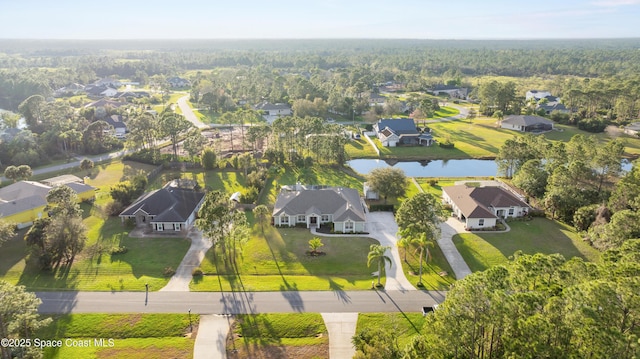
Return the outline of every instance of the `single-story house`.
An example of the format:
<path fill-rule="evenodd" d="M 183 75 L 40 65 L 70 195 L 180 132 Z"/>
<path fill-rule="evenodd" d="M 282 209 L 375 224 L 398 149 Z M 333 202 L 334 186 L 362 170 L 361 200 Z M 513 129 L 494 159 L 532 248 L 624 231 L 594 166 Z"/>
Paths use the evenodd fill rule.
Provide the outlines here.
<path fill-rule="evenodd" d="M 104 118 L 104 121 L 113 127 L 113 133 L 114 137 L 122 139 L 126 137 L 127 128 L 123 118 L 121 115 L 112 115 Z"/>
<path fill-rule="evenodd" d="M 640 122 L 635 122 L 625 126 L 624 131 L 627 134 L 633 136 L 638 136 L 640 133 Z"/>
<path fill-rule="evenodd" d="M 556 111 L 564 113 L 568 113 L 569 111 L 564 104 L 560 103 L 558 98 L 554 98 L 557 100 L 553 101 L 539 104 L 536 105 L 536 110 L 540 110 L 540 109 L 544 110 L 544 111 L 546 115 L 550 115 L 552 112 Z"/>
<path fill-rule="evenodd" d="M 466 229 L 473 229 L 490 228 L 495 227 L 498 219 L 510 217 L 518 217 L 526 215 L 530 209 L 529 205 L 510 192 L 500 187 L 495 186 L 477 187 L 467 186 L 466 184 L 443 187 L 443 202 L 452 206 L 452 215 L 465 222 Z"/>
<path fill-rule="evenodd" d="M 443 94 L 448 94 L 451 98 L 466 99 L 468 95 L 468 88 L 440 84 L 435 86 L 428 90 L 430 92 L 436 96 Z"/>
<path fill-rule="evenodd" d="M 396 119 L 381 119 L 373 126 L 377 136 L 384 147 L 395 147 L 398 145 L 422 145 L 429 146 L 434 143 L 434 139 L 430 133 L 420 133 L 417 129 L 414 120 L 410 118 L 400 118 Z"/>
<path fill-rule="evenodd" d="M 85 88 L 85 91 L 89 97 L 95 97 L 93 98 L 104 97 L 111 97 L 115 96 L 118 92 L 119 91 L 115 88 L 107 85 L 100 85 L 96 86 L 92 85 L 90 85 Z"/>
<path fill-rule="evenodd" d="M 548 91 L 534 90 L 530 90 L 526 92 L 525 96 L 525 100 L 528 101 L 532 99 L 535 99 L 535 101 L 538 101 L 544 98 L 546 98 L 553 95 Z"/>
<path fill-rule="evenodd" d="M 24 228 L 30 226 L 36 219 L 48 216 L 44 209 L 47 204 L 46 197 L 50 190 L 54 187 L 46 184 L 32 181 L 20 181 L 4 187 L 0 189 L 0 218 L 6 222 L 15 223 L 18 228 Z M 70 182 L 56 185 L 67 185 L 77 193 L 79 201 L 89 200 L 95 197 L 95 188 L 86 184 L 74 182 Z M 50 181 L 55 179 L 49 179 Z"/>
<path fill-rule="evenodd" d="M 529 115 L 509 115 L 502 120 L 500 124 L 502 128 L 524 132 L 537 132 L 548 131 L 552 130 L 554 126 L 554 122 L 545 118 L 539 116 Z"/>
<path fill-rule="evenodd" d="M 309 228 L 333 222 L 335 231 L 347 233 L 352 232 L 364 232 L 366 219 L 365 212 L 358 191 L 350 188 L 307 186 L 298 184 L 290 188 L 283 187 L 279 194 L 272 214 L 274 226 L 294 226 L 300 223 Z"/>
<path fill-rule="evenodd" d="M 369 104 L 370 106 L 383 105 L 386 101 L 387 97 L 383 96 L 378 93 L 370 93 L 369 100 Z"/>
<path fill-rule="evenodd" d="M 204 199 L 205 193 L 193 189 L 178 187 L 175 182 L 170 182 L 162 188 L 145 194 L 139 198 L 119 215 L 122 221 L 126 219 L 135 219 L 137 225 L 147 225 L 155 232 L 172 231 L 176 232 L 189 229 L 196 219 L 197 213 Z"/>
<path fill-rule="evenodd" d="M 293 114 L 290 106 L 288 104 L 280 103 L 273 104 L 265 101 L 255 106 L 254 105 L 254 109 L 263 113 L 263 117 L 268 123 L 272 123 L 279 117 L 289 116 Z"/>
<path fill-rule="evenodd" d="M 167 81 L 172 88 L 179 88 L 191 86 L 190 80 L 179 77 L 171 77 L 167 79 Z"/>

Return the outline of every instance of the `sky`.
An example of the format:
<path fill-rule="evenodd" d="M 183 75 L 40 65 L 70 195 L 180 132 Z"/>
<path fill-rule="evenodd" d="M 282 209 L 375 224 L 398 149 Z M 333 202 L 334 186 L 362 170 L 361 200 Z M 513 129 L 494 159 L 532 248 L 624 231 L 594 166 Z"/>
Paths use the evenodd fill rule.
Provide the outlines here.
<path fill-rule="evenodd" d="M 640 37 L 640 0 L 404 0 L 397 1 L 385 0 L 186 0 L 111 0 L 107 1 L 67 0 L 0 0 L 0 38 L 16 39 L 250 39 L 361 38 L 446 39 L 528 39 L 551 38 L 619 38 Z"/>

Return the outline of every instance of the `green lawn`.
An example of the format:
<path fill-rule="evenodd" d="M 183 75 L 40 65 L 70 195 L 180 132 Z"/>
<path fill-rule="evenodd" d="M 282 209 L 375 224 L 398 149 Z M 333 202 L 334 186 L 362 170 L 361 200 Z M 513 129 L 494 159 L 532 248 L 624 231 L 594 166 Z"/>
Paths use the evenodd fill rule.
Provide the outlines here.
<path fill-rule="evenodd" d="M 365 138 L 358 140 L 352 140 L 348 142 L 345 146 L 345 150 L 349 157 L 350 158 L 378 158 L 378 154 L 375 151 L 371 145 Z"/>
<path fill-rule="evenodd" d="M 232 336 L 227 341 L 227 354 L 229 358 L 273 358 L 277 357 L 304 358 L 317 358 L 328 357 L 329 351 L 327 330 L 320 314 L 314 313 L 299 313 L 297 314 L 272 314 L 238 315 L 232 327 Z"/>
<path fill-rule="evenodd" d="M 44 358 L 122 358 L 133 357 L 156 358 L 193 358 L 194 340 L 185 336 L 190 330 L 189 316 L 182 314 L 74 314 L 55 316 L 51 324 L 37 333 L 36 337 L 46 340 L 63 340 L 63 348 L 48 348 L 44 350 Z M 104 346 L 95 345 L 94 338 L 113 339 L 112 346 L 106 340 Z M 73 347 L 73 343 L 83 343 L 87 340 L 92 344 L 86 347 Z M 192 315 L 191 320 L 195 326 L 199 322 L 199 315 Z"/>
<path fill-rule="evenodd" d="M 430 193 L 439 199 L 442 197 L 442 188 L 455 185 L 455 182 L 459 181 L 468 180 L 488 180 L 491 178 L 466 177 L 453 177 L 449 178 L 443 177 L 445 178 L 416 178 L 416 180 L 422 188 L 424 192 Z M 432 180 L 437 180 L 437 184 L 432 185 L 428 182 Z"/>
<path fill-rule="evenodd" d="M 356 173 L 349 168 L 316 165 L 311 168 L 302 168 L 286 167 L 284 173 L 278 178 L 269 177 L 259 199 L 259 204 L 263 204 L 274 205 L 281 185 L 292 185 L 298 182 L 305 184 L 314 184 L 347 187 L 356 189 L 362 194 L 362 185 L 364 181 L 364 177 Z"/>
<path fill-rule="evenodd" d="M 371 244 L 378 244 L 376 240 L 368 238 L 344 237 L 321 237 L 324 245 L 321 249 L 327 255 L 316 257 L 310 257 L 305 254 L 309 250 L 308 241 L 313 237 L 308 229 L 275 228 L 269 225 L 265 225 L 265 237 L 262 236 L 259 224 L 253 227 L 252 237 L 243 247 L 237 261 L 238 277 L 233 268 L 222 264 L 216 265 L 211 248 L 200 266 L 207 275 L 193 280 L 190 287 L 195 291 L 228 291 L 232 290 L 265 291 L 332 290 L 338 292 L 345 290 L 362 290 L 370 288 L 372 268 L 367 267 L 367 254 Z M 218 263 L 222 263 L 220 252 L 218 251 Z"/>
<path fill-rule="evenodd" d="M 427 261 L 423 261 L 423 267 L 422 282 L 424 285 L 424 289 L 431 290 L 448 290 L 450 285 L 454 283 L 456 279 L 454 274 L 449 264 L 441 250 L 437 245 L 430 249 L 431 258 Z M 406 277 L 414 286 L 418 283 L 419 265 L 419 256 L 420 252 L 414 248 L 398 248 L 402 264 L 403 271 Z M 406 252 L 406 261 L 404 260 Z"/>
<path fill-rule="evenodd" d="M 383 328 L 391 332 L 397 340 L 399 348 L 402 349 L 407 345 L 416 334 L 420 334 L 424 325 L 425 317 L 420 313 L 359 313 L 357 322 L 356 333 L 366 328 L 376 329 Z"/>
<path fill-rule="evenodd" d="M 585 243 L 571 227 L 548 219 L 536 218 L 531 221 L 514 221 L 508 223 L 512 230 L 507 233 L 467 233 L 454 236 L 453 241 L 459 251 L 472 271 L 482 271 L 494 265 L 505 263 L 516 251 L 521 250 L 527 254 L 543 253 L 545 254 L 560 253 L 568 259 L 576 256 L 591 261 L 599 261 L 599 252 Z"/>
<path fill-rule="evenodd" d="M 439 110 L 434 113 L 433 119 L 443 118 L 452 117 L 457 115 L 461 112 L 457 109 L 452 107 L 442 106 Z"/>
<path fill-rule="evenodd" d="M 163 186 L 172 179 L 179 178 L 185 178 L 195 180 L 197 181 L 201 188 L 204 188 L 208 190 L 220 190 L 230 194 L 244 189 L 246 180 L 243 172 L 230 171 L 226 170 L 222 170 L 206 171 L 197 169 L 184 172 L 176 171 L 165 171 L 158 176 L 148 187 L 149 190 L 161 188 Z"/>

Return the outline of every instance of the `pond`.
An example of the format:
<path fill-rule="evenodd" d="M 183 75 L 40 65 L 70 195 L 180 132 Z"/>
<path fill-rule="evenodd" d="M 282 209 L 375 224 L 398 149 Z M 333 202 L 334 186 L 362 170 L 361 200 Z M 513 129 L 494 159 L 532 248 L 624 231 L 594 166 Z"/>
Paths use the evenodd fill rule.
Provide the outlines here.
<path fill-rule="evenodd" d="M 489 177 L 497 175 L 497 163 L 493 160 L 470 159 L 448 160 L 414 161 L 380 160 L 381 159 L 356 159 L 346 162 L 349 166 L 359 173 L 366 175 L 375 168 L 380 168 L 393 167 L 402 169 L 407 176 L 412 177 Z M 631 170 L 633 164 L 627 160 L 622 160 L 622 169 L 626 172 Z"/>
<path fill-rule="evenodd" d="M 366 175 L 375 168 L 393 167 L 402 169 L 408 177 L 488 177 L 497 175 L 497 165 L 494 160 L 465 159 L 457 160 L 408 161 L 403 161 L 371 159 L 357 159 L 346 162 L 348 165 L 361 174 Z"/>

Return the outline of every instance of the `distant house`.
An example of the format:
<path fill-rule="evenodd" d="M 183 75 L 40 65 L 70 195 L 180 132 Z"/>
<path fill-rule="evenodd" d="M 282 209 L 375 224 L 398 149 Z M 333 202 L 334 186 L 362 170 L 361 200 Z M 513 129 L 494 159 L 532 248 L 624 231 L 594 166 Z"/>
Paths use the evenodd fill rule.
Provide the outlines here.
<path fill-rule="evenodd" d="M 564 113 L 568 113 L 569 111 L 565 106 L 565 105 L 559 102 L 559 98 L 551 96 L 555 100 L 550 102 L 540 103 L 536 105 L 536 110 L 538 110 L 542 109 L 546 115 L 550 115 L 552 112 L 556 111 Z"/>
<path fill-rule="evenodd" d="M 363 187 L 364 198 L 368 200 L 378 200 L 380 195 L 369 186 L 368 182 L 364 182 Z"/>
<path fill-rule="evenodd" d="M 167 81 L 172 88 L 180 88 L 187 87 L 191 86 L 191 82 L 187 79 L 186 79 L 179 77 L 171 77 L 167 79 Z"/>
<path fill-rule="evenodd" d="M 281 226 L 295 226 L 303 223 L 307 228 L 319 226 L 333 222 L 335 231 L 347 233 L 352 232 L 364 232 L 366 219 L 364 209 L 357 190 L 349 188 L 327 187 L 306 187 L 299 184 L 291 188 L 283 188 L 278 196 L 272 215 L 274 225 Z"/>
<path fill-rule="evenodd" d="M 373 126 L 378 138 L 384 147 L 395 147 L 398 145 L 422 145 L 429 146 L 434 143 L 434 139 L 430 133 L 420 133 L 417 129 L 414 120 L 410 118 L 401 118 L 397 119 L 381 119 Z"/>
<path fill-rule="evenodd" d="M 102 107 L 103 108 L 108 106 L 110 107 L 117 108 L 128 104 L 124 102 L 114 101 L 106 99 L 100 99 L 102 100 L 95 101 L 88 104 L 84 106 L 84 108 L 88 108 L 92 107 L 94 108 L 98 108 Z"/>
<path fill-rule="evenodd" d="M 633 136 L 638 136 L 640 133 L 640 122 L 635 122 L 625 126 L 624 131 L 627 134 Z"/>
<path fill-rule="evenodd" d="M 440 84 L 435 86 L 428 90 L 431 93 L 436 96 L 443 94 L 447 94 L 452 98 L 462 99 L 466 99 L 468 95 L 468 88 Z"/>
<path fill-rule="evenodd" d="M 104 121 L 113 127 L 113 136 L 120 139 L 125 138 L 127 130 L 126 124 L 125 124 L 122 115 L 112 115 L 104 118 Z"/>
<path fill-rule="evenodd" d="M 263 117 L 268 123 L 272 123 L 277 117 L 290 116 L 292 113 L 291 107 L 287 104 L 279 103 L 273 104 L 265 101 L 255 106 L 254 105 L 254 109 L 263 113 Z"/>
<path fill-rule="evenodd" d="M 51 189 L 59 184 L 53 186 L 42 183 L 31 181 L 20 181 L 1 188 L 0 189 L 0 218 L 7 222 L 14 223 L 20 228 L 24 228 L 30 226 L 36 219 L 49 216 L 44 210 L 47 204 L 46 197 Z M 95 188 L 86 184 L 75 182 L 62 183 L 68 186 L 76 192 L 80 201 L 91 199 L 95 196 Z M 54 179 L 44 180 L 46 181 L 53 181 Z"/>
<path fill-rule="evenodd" d="M 118 80 L 114 79 L 110 77 L 105 77 L 93 83 L 92 85 L 97 86 L 109 86 L 107 87 L 117 88 L 121 86 L 123 84 Z"/>
<path fill-rule="evenodd" d="M 516 217 L 525 216 L 528 212 L 530 207 L 524 202 L 510 192 L 500 187 L 493 186 L 481 187 L 472 187 L 465 184 L 443 188 L 443 202 L 452 206 L 452 215 L 465 222 L 466 229 L 478 229 L 495 227 L 499 218 Z"/>
<path fill-rule="evenodd" d="M 68 85 L 60 88 L 54 91 L 54 97 L 60 97 L 70 95 L 76 95 L 80 93 L 84 92 L 85 86 L 81 84 L 77 83 L 72 83 Z"/>
<path fill-rule="evenodd" d="M 90 85 L 85 88 L 85 93 L 86 91 L 87 96 L 94 98 L 107 97 L 113 97 L 119 92 L 116 88 L 105 85 Z"/>
<path fill-rule="evenodd" d="M 501 128 L 503 128 L 523 132 L 539 132 L 548 131 L 552 130 L 554 126 L 554 122 L 545 118 L 539 116 L 525 115 L 511 115 L 504 118 L 501 122 Z"/>
<path fill-rule="evenodd" d="M 150 227 L 153 231 L 158 232 L 170 231 L 177 232 L 189 229 L 195 221 L 197 213 L 204 199 L 204 193 L 193 189 L 178 187 L 175 183 L 171 182 L 162 188 L 145 194 L 128 207 L 119 215 L 122 220 L 129 219 L 134 219 L 137 225 L 145 225 Z"/>
<path fill-rule="evenodd" d="M 137 98 L 141 98 L 148 97 L 151 95 L 147 92 L 143 91 L 121 91 L 123 92 L 118 92 L 112 97 L 119 99 L 123 98 L 124 99 L 129 100 Z"/>
<path fill-rule="evenodd" d="M 526 92 L 525 96 L 525 100 L 528 101 L 532 99 L 535 99 L 535 101 L 538 101 L 542 99 L 553 95 L 548 91 L 530 90 Z"/>
<path fill-rule="evenodd" d="M 369 104 L 370 106 L 383 105 L 386 101 L 387 98 L 386 97 L 381 95 L 378 93 L 371 93 L 369 97 Z"/>

